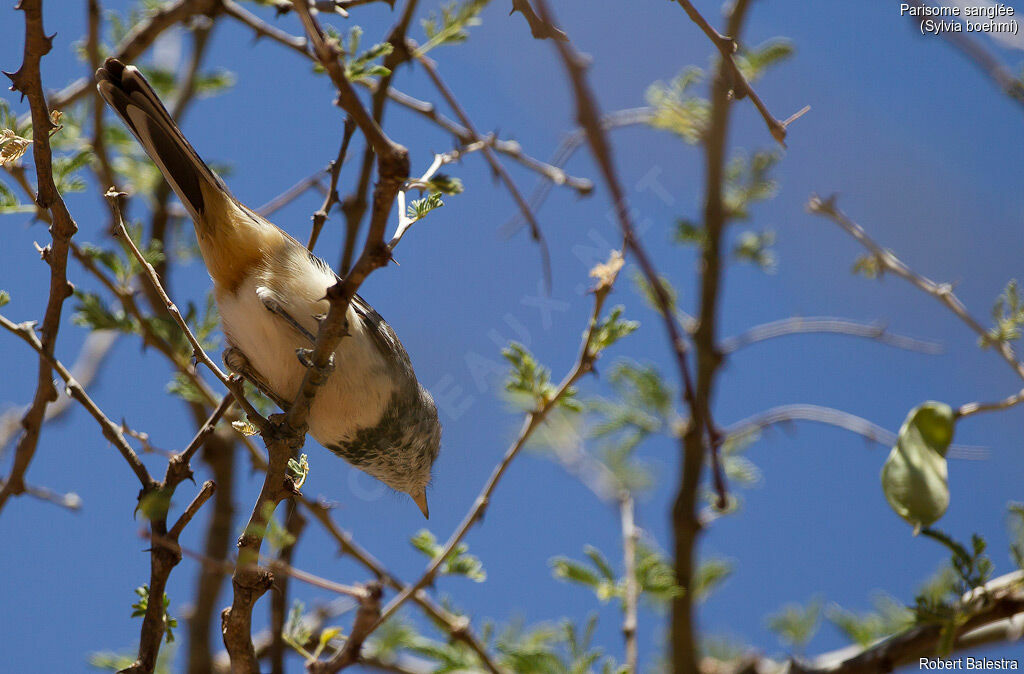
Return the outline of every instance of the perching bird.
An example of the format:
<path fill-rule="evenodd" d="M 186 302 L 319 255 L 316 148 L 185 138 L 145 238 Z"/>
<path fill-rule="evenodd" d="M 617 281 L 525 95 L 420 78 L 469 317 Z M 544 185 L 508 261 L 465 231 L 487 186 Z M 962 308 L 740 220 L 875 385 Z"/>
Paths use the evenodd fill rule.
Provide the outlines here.
<path fill-rule="evenodd" d="M 214 293 L 228 346 L 223 359 L 230 369 L 247 377 L 283 408 L 297 395 L 305 370 L 296 350 L 312 347 L 320 318 L 327 312 L 326 289 L 339 280 L 329 266 L 289 235 L 236 200 L 219 177 L 199 157 L 139 70 L 110 58 L 96 74 L 99 93 L 119 115 L 160 170 L 193 219 L 202 257 L 214 284 Z M 441 430 L 434 401 L 417 380 L 408 355 L 392 329 L 358 294 L 347 311 L 350 336 L 343 339 L 334 355 L 335 368 L 315 398 L 308 417 L 309 432 L 317 441 L 360 469 L 412 497 L 425 516 L 429 516 L 425 491 L 439 450 Z"/>

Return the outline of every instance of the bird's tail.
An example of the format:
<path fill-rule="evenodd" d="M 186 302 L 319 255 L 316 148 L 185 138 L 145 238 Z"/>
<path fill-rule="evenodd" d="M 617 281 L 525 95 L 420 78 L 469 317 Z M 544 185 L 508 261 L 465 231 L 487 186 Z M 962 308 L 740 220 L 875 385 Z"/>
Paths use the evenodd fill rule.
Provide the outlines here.
<path fill-rule="evenodd" d="M 210 210 L 219 211 L 225 207 L 225 201 L 236 202 L 222 180 L 207 166 L 184 136 L 144 76 L 133 66 L 128 66 L 110 57 L 96 73 L 97 88 L 108 104 L 116 111 L 156 165 L 198 225 L 203 224 Z"/>

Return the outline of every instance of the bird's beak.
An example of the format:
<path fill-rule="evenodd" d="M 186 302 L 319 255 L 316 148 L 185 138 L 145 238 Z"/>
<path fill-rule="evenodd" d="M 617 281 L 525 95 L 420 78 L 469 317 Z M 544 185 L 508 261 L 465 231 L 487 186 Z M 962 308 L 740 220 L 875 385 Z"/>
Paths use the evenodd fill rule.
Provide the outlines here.
<path fill-rule="evenodd" d="M 426 519 L 429 519 L 429 510 L 425 490 L 415 494 L 410 494 L 410 495 L 423 514 Z"/>

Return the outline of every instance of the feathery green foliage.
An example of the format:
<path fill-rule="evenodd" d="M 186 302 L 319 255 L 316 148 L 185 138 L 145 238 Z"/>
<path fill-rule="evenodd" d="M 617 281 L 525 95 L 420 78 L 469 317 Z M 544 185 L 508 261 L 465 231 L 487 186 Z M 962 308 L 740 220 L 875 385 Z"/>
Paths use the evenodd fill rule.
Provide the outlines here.
<path fill-rule="evenodd" d="M 428 41 L 417 49 L 416 55 L 421 56 L 437 46 L 462 43 L 468 40 L 469 35 L 468 28 L 481 24 L 479 16 L 490 0 L 464 0 L 460 2 L 453 0 L 440 7 L 440 14 L 433 12 L 425 19 L 420 22 Z"/>
<path fill-rule="evenodd" d="M 468 545 L 460 542 L 445 559 L 439 568 L 439 572 L 444 575 L 457 575 L 466 577 L 476 582 L 483 582 L 487 577 L 480 558 L 468 553 Z M 433 533 L 426 529 L 422 529 L 409 540 L 414 548 L 430 559 L 434 559 L 442 553 L 444 549 L 438 542 Z"/>
<path fill-rule="evenodd" d="M 137 602 L 132 605 L 133 611 L 130 617 L 144 617 L 147 611 L 150 598 L 150 589 L 147 583 L 135 589 L 135 593 L 139 598 Z M 168 644 L 174 642 L 174 638 L 173 629 L 178 626 L 178 621 L 168 613 L 168 609 L 170 601 L 168 596 L 165 592 L 162 599 L 163 607 L 163 621 L 165 629 L 165 639 Z"/>
<path fill-rule="evenodd" d="M 1021 337 L 1021 328 L 1024 324 L 1024 306 L 1016 280 L 1011 280 L 993 306 L 992 313 L 994 323 L 985 336 L 979 339 L 979 343 L 982 348 L 988 348 L 998 343 L 1014 341 Z"/>
<path fill-rule="evenodd" d="M 653 115 L 647 123 L 652 127 L 672 132 L 691 145 L 701 141 L 706 131 L 710 112 L 710 103 L 705 99 L 691 94 L 692 88 L 703 79 L 703 73 L 699 68 L 691 67 L 686 69 L 667 84 L 659 81 L 650 85 L 645 94 L 646 101 L 653 109 Z"/>
<path fill-rule="evenodd" d="M 805 605 L 795 603 L 787 604 L 776 613 L 769 616 L 766 622 L 768 629 L 775 633 L 782 643 L 798 652 L 802 651 L 819 630 L 823 602 L 820 597 L 814 597 Z"/>

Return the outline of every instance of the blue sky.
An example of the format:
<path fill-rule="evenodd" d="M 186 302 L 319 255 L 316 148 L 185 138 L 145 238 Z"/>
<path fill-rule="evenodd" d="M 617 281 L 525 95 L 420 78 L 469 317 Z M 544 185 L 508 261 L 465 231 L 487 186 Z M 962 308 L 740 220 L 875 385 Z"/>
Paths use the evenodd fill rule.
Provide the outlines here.
<path fill-rule="evenodd" d="M 859 246 L 832 224 L 804 213 L 809 194 L 839 192 L 841 207 L 919 272 L 955 284 L 961 298 L 982 320 L 1009 278 L 1020 277 L 1024 203 L 1020 180 L 1024 113 L 941 39 L 920 36 L 894 3 L 754 3 L 744 38 L 751 45 L 779 35 L 792 39 L 797 55 L 757 84 L 757 90 L 779 118 L 811 104 L 811 112 L 793 125 L 777 172 L 779 197 L 756 207 L 750 227 L 776 230 L 779 268 L 773 276 L 739 265 L 726 272 L 720 334 L 792 315 L 832 315 L 885 322 L 895 331 L 944 343 L 940 357 L 900 351 L 877 343 L 836 336 L 793 336 L 749 347 L 726 362 L 715 403 L 716 420 L 726 425 L 779 403 L 812 403 L 843 408 L 895 431 L 910 408 L 927 398 L 957 403 L 1000 398 L 1021 388 L 1012 372 L 943 307 L 894 278 L 871 282 L 848 273 Z M 553 255 L 553 310 L 544 315 L 538 251 L 525 235 L 501 236 L 515 206 L 476 155 L 451 168 L 468 189 L 415 228 L 396 252 L 401 265 L 375 273 L 361 291 L 401 335 L 423 383 L 442 398 L 443 448 L 430 498 L 430 528 L 442 539 L 457 525 L 520 424 L 496 394 L 497 378 L 473 376 L 500 361 L 499 346 L 511 338 L 523 341 L 560 377 L 573 362 L 590 304 L 580 293 L 588 268 L 572 250 L 617 241 L 606 194 L 584 199 L 557 188 L 539 215 Z M 724 556 L 737 564 L 733 577 L 701 607 L 701 625 L 708 633 L 732 636 L 771 654 L 782 650 L 763 618 L 785 603 L 817 596 L 863 611 L 877 588 L 910 602 L 914 589 L 946 556 L 938 546 L 911 533 L 884 503 L 877 477 L 887 452 L 843 431 L 804 424 L 768 433 L 748 454 L 764 473 L 740 514 L 717 521 L 702 541 L 701 554 Z M 77 409 L 66 420 L 46 427 L 29 481 L 81 495 L 85 507 L 76 515 L 29 498 L 13 499 L 0 517 L 0 576 L 7 578 L 0 614 L 0 638 L 9 670 L 81 671 L 89 651 L 133 648 L 140 624 L 129 617 L 134 587 L 148 580 L 148 556 L 133 514 L 136 480 L 87 416 Z M 484 585 L 451 578 L 438 584 L 475 618 L 544 620 L 600 614 L 598 641 L 621 656 L 618 609 L 551 578 L 547 560 L 556 555 L 578 556 L 587 543 L 619 558 L 618 516 L 550 461 L 526 453 L 510 468 L 483 523 L 467 539 L 490 574 Z M 234 71 L 238 84 L 227 96 L 197 101 L 182 126 L 206 160 L 233 164 L 229 183 L 238 198 L 255 207 L 333 159 L 342 122 L 326 79 L 310 77 L 302 59 L 225 21 L 215 31 L 207 63 Z M 531 40 L 520 16 L 507 17 L 508 2 L 494 2 L 466 44 L 432 53 L 479 130 L 497 130 L 545 159 L 573 123 L 572 100 L 550 45 Z M 712 48 L 675 3 L 558 2 L 558 17 L 579 48 L 593 56 L 590 79 L 606 111 L 643 105 L 645 87 L 690 65 L 707 66 Z M 617 164 L 656 262 L 678 287 L 683 306 L 693 308 L 695 271 L 691 252 L 668 244 L 673 220 L 699 213 L 702 158 L 697 150 L 653 129 L 630 129 L 614 135 Z M 939 525 L 961 540 L 976 531 L 988 537 L 998 573 L 1009 571 L 1004 505 L 1023 498 L 1022 410 L 964 420 L 956 442 L 989 448 L 985 461 L 951 462 L 952 507 Z M 337 520 L 399 576 L 412 581 L 425 562 L 406 542 L 424 523 L 412 503 L 393 496 L 309 441 L 312 475 L 304 492 L 338 501 Z M 149 433 L 157 447 L 181 448 L 192 434 L 183 407 L 163 391 L 169 372 L 159 355 L 141 353 L 137 341 L 124 337 L 91 394 L 110 416 Z M 15 297 L 2 312 L 16 321 L 37 318 L 46 298 L 48 273 L 31 247 L 49 234 L 22 216 L 1 218 L 0 285 Z M 87 72 L 70 47 L 84 30 L 84 3 L 49 3 L 45 26 L 58 37 L 44 64 L 44 82 L 55 88 Z M 661 480 L 639 505 L 639 524 L 668 546 L 668 510 L 678 464 L 675 444 L 654 440 L 642 449 Z M 659 322 L 625 282 L 614 295 L 644 327 L 610 354 L 658 363 L 672 377 Z M 391 107 L 386 122 L 390 134 L 410 148 L 414 172 L 451 146 L 450 138 L 412 114 Z M 300 541 L 296 565 L 343 583 L 366 579 L 314 526 Z M 5 374 L 0 383 L 0 404 L 26 402 L 34 389 L 36 360 L 19 339 L 0 335 Z M 773 142 L 750 104 L 739 103 L 731 136 L 733 152 L 772 148 Z M 69 196 L 82 241 L 102 241 L 105 216 L 95 192 Z M 0 68 L 16 70 L 21 58 L 21 16 L 7 8 L 0 23 Z M 640 617 L 641 659 L 650 664 L 662 651 L 664 617 L 645 609 Z M 319 197 L 310 194 L 274 216 L 277 223 L 303 240 Z M 183 614 L 199 568 L 186 559 L 170 578 L 171 613 Z M 200 264 L 176 273 L 175 299 L 202 298 L 210 282 Z M 353 13 L 368 37 L 384 34 L 395 17 L 372 4 Z M 438 100 L 423 73 L 402 69 L 396 83 L 412 95 Z M 86 332 L 65 321 L 57 355 L 70 362 Z M 332 217 L 317 249 L 335 263 L 340 239 L 338 218 Z M 248 511 L 260 482 L 244 470 L 237 491 L 238 511 Z M 845 644 L 827 624 L 807 649 L 812 654 Z M 573 174 L 598 178 L 594 165 L 582 151 L 568 165 Z M 182 542 L 199 548 L 204 520 L 199 517 Z M 1014 71 L 1021 55 L 986 43 Z M 508 170 L 525 190 L 534 176 L 509 163 Z M 700 1 L 698 7 L 719 24 L 716 3 Z M 643 187 L 655 178 L 670 199 Z M 191 497 L 186 484 L 176 498 L 179 508 Z M 355 180 L 351 166 L 342 173 L 343 187 Z M 319 593 L 293 586 L 310 603 Z M 162 472 L 161 459 L 149 456 L 151 470 Z M 300 31 L 290 15 L 279 25 Z M 993 658 L 1018 651 L 990 648 Z M 89 281 L 72 265 L 72 280 Z"/>

